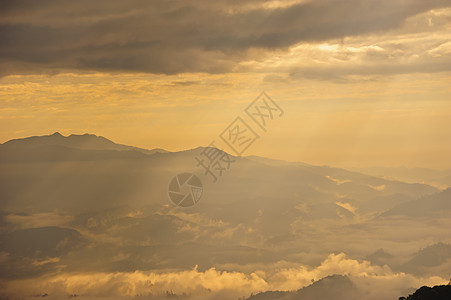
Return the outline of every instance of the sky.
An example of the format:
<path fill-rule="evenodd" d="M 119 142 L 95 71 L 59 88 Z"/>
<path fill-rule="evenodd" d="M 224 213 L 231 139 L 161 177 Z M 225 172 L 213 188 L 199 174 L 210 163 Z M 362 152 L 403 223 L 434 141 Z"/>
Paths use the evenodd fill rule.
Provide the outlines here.
<path fill-rule="evenodd" d="M 237 116 L 246 117 L 244 109 L 264 91 L 283 109 L 284 115 L 268 124 L 267 132 L 255 129 L 260 137 L 244 154 L 317 164 L 347 167 L 392 166 L 451 168 L 451 2 L 444 0 L 352 0 L 346 1 L 318 0 L 259 1 L 255 0 L 117 1 L 31 1 L 0 1 L 0 142 L 27 136 L 50 134 L 57 131 L 65 135 L 88 133 L 104 136 L 116 142 L 146 148 L 162 148 L 173 151 L 205 146 L 214 141 L 226 150 L 226 145 L 221 145 L 219 136 Z"/>

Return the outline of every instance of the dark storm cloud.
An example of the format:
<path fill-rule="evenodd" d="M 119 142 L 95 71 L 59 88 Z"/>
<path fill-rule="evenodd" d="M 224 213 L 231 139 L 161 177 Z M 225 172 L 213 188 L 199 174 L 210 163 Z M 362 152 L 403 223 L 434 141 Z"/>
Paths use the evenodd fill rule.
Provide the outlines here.
<path fill-rule="evenodd" d="M 420 0 L 401 1 L 385 0 L 315 1 L 284 7 L 268 9 L 264 7 L 265 1 L 138 1 L 56 1 L 52 0 L 42 1 L 0 1 L 0 64 L 3 75 L 27 72 L 35 73 L 65 70 L 134 71 L 156 73 L 204 72 L 217 73 L 232 71 L 236 64 L 248 57 L 247 49 L 258 48 L 271 50 L 283 49 L 300 42 L 320 41 L 387 30 L 399 26 L 408 17 L 432 9 L 449 5 L 449 1 L 443 0 L 424 1 Z"/>

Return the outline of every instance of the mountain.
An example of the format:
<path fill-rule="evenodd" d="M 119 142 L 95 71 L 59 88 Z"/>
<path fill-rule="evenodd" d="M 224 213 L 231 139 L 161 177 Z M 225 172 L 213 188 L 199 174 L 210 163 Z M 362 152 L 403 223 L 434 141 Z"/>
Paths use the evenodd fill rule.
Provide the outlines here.
<path fill-rule="evenodd" d="M 316 299 L 333 300 L 339 300 L 358 299 L 361 293 L 358 289 L 347 276 L 337 275 L 332 275 L 319 280 L 308 286 L 295 291 L 288 291 L 284 292 L 276 291 L 263 292 L 252 296 L 246 300 L 312 300 Z"/>
<path fill-rule="evenodd" d="M 353 170 L 374 176 L 385 178 L 390 178 L 394 180 L 398 180 L 411 183 L 425 183 L 433 185 L 442 188 L 451 187 L 451 169 L 445 170 L 438 170 L 426 168 L 418 168 L 396 167 L 368 167 L 366 168 L 353 168 Z"/>
<path fill-rule="evenodd" d="M 153 204 L 162 205 L 167 203 L 167 186 L 172 177 L 183 171 L 194 172 L 199 175 L 208 190 L 203 197 L 212 199 L 202 201 L 197 209 L 210 211 L 215 217 L 229 219 L 233 216 L 238 222 L 237 216 L 230 212 L 238 207 L 252 216 L 260 209 L 276 212 L 284 211 L 295 216 L 293 208 L 302 203 L 309 206 L 309 213 L 305 218 L 349 218 L 356 214 L 348 207 L 367 207 L 371 203 L 378 202 L 377 209 L 381 211 L 392 208 L 393 204 L 436 192 L 435 188 L 422 184 L 407 184 L 402 182 L 386 180 L 337 168 L 321 167 L 299 164 L 273 165 L 244 158 L 230 157 L 234 161 L 220 179 L 220 184 L 213 183 L 213 179 L 200 168 L 196 160 L 205 148 L 200 147 L 195 149 L 171 153 L 167 152 L 144 151 L 131 147 L 116 144 L 104 138 L 88 135 L 63 137 L 59 133 L 48 136 L 36 137 L 10 141 L 0 146 L 0 160 L 2 171 L 0 175 L 0 196 L 3 210 L 30 212 L 46 211 L 50 209 L 81 211 L 88 209 L 100 209 L 123 204 L 125 200 L 128 205 L 136 207 Z M 268 219 L 269 230 L 278 230 L 269 223 L 274 223 Z M 380 201 L 381 197 L 391 197 L 389 201 Z M 291 218 L 283 218 L 279 221 L 283 224 Z M 274 197 L 284 200 L 271 201 Z"/>
<path fill-rule="evenodd" d="M 68 256 L 72 252 L 82 248 L 87 244 L 86 240 L 77 230 L 53 226 L 51 227 L 45 227 L 21 229 L 0 234 L 0 248 L 3 253 L 8 253 L 7 262 L 3 262 L 3 266 L 0 269 L 0 277 L 5 278 L 19 278 L 42 275 L 47 272 L 51 272 L 56 269 L 61 257 Z"/>
<path fill-rule="evenodd" d="M 398 215 L 414 217 L 420 217 L 438 215 L 442 215 L 449 216 L 451 212 L 451 188 L 446 189 L 446 190 L 436 194 L 428 195 L 419 198 L 414 200 L 404 202 L 397 205 L 389 210 L 382 215 L 386 216 L 391 216 Z"/>
<path fill-rule="evenodd" d="M 427 184 L 409 183 L 376 177 L 344 169 L 256 157 L 238 157 L 222 152 L 217 152 L 230 160 L 230 166 L 223 159 L 221 173 L 215 172 L 217 182 L 199 163 L 200 158 L 206 160 L 205 153 L 220 151 L 216 148 L 204 147 L 175 152 L 152 151 L 121 145 L 94 135 L 69 136 L 53 135 L 8 141 L 0 147 L 0 280 L 27 287 L 26 280 L 37 282 L 37 291 L 22 297 L 46 293 L 58 300 L 80 292 L 43 283 L 54 274 L 116 274 L 120 277 L 124 274 L 164 273 L 167 279 L 184 274 L 190 278 L 209 278 L 216 275 L 228 282 L 253 279 L 259 284 L 243 283 L 243 287 L 252 287 L 253 292 L 265 290 L 264 283 L 292 281 L 289 286 L 299 286 L 298 278 L 307 282 L 313 277 L 339 276 L 325 279 L 297 292 L 282 291 L 265 294 L 261 297 L 284 295 L 290 299 L 308 299 L 317 295 L 330 297 L 330 293 L 343 298 L 355 293 L 356 281 L 340 276 L 353 271 L 356 264 L 368 274 L 389 268 L 416 274 L 445 274 L 450 262 L 445 257 L 426 268 L 422 259 L 413 259 L 415 250 L 426 247 L 431 240 L 448 242 L 450 222 L 449 215 L 427 214 L 435 207 L 423 207 L 424 218 L 410 214 L 409 205 L 399 211 L 405 215 L 388 213 L 404 204 L 427 199 L 439 199 L 430 206 L 439 205 L 445 193 Z M 202 183 L 202 197 L 194 207 L 176 208 L 168 199 L 169 182 L 179 173 L 194 173 Z M 250 294 L 250 290 L 240 290 L 227 296 L 212 294 L 210 299 L 234 299 Z M 400 295 L 411 286 L 404 282 L 401 288 L 389 294 Z M 120 281 L 111 284 L 122 291 L 126 289 Z M 152 285 L 144 282 L 142 288 L 147 291 Z M 337 286 L 342 286 L 345 293 L 340 296 Z M 180 288 L 175 292 L 180 296 L 186 291 Z M 110 287 L 103 285 L 98 289 L 110 291 Z M 42 286 L 55 290 L 38 290 Z M 196 279 L 197 284 L 203 283 L 205 279 Z M 204 285 L 207 294 L 211 286 Z"/>
<path fill-rule="evenodd" d="M 374 264 L 379 265 L 389 265 L 391 264 L 394 257 L 394 256 L 382 249 L 383 248 L 379 249 L 370 255 L 365 258 L 367 260 Z"/>
<path fill-rule="evenodd" d="M 404 272 L 420 276 L 431 275 L 436 275 L 445 277 L 445 278 L 449 276 L 449 270 L 448 268 L 451 264 L 451 245 L 440 242 L 426 247 L 413 254 L 411 258 L 406 262 L 399 266 L 394 268 L 395 269 Z"/>
<path fill-rule="evenodd" d="M 417 290 L 414 294 L 410 295 L 406 298 L 407 297 L 400 297 L 399 300 L 447 300 L 451 299 L 451 285 L 441 285 L 439 286 L 435 286 L 431 288 L 431 287 L 424 286 Z"/>
<path fill-rule="evenodd" d="M 150 150 L 115 143 L 101 136 L 97 136 L 92 134 L 75 135 L 75 134 L 66 137 L 57 132 L 50 135 L 29 137 L 20 139 L 15 139 L 8 141 L 3 144 L 0 144 L 0 149 L 4 150 L 14 150 L 35 149 L 44 146 L 48 147 L 51 146 L 59 146 L 69 148 L 87 150 L 118 150 L 116 151 L 134 150 L 145 154 L 162 153 L 167 153 L 168 151 L 159 148 Z"/>

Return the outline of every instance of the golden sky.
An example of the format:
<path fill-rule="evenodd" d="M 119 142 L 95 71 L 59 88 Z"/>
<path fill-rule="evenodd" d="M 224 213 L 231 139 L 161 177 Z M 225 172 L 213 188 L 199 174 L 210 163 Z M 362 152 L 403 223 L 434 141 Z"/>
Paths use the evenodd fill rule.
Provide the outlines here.
<path fill-rule="evenodd" d="M 54 3 L 46 0 L 39 5 L 18 1 L 7 4 L 0 14 L 0 143 L 15 138 L 59 132 L 65 135 L 87 133 L 104 136 L 116 142 L 146 148 L 162 148 L 173 151 L 209 145 L 238 116 L 243 116 L 245 107 L 264 91 L 284 109 L 284 116 L 272 123 L 245 155 L 259 155 L 280 159 L 338 166 L 395 166 L 451 168 L 451 3 L 447 1 L 253 1 L 151 1 Z"/>

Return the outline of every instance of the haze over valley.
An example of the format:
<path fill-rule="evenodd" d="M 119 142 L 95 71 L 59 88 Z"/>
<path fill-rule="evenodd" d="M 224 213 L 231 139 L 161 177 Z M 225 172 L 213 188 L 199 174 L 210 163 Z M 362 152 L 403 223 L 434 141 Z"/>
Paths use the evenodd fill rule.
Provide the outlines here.
<path fill-rule="evenodd" d="M 253 156 L 237 157 L 229 170 L 215 184 L 196 164 L 195 158 L 205 147 L 171 153 L 162 149 L 147 150 L 116 144 L 105 138 L 90 134 L 65 136 L 55 134 L 13 140 L 0 145 L 0 177 L 1 220 L 2 294 L 12 297 L 32 298 L 41 294 L 56 299 L 76 294 L 80 297 L 105 297 L 158 299 L 176 295 L 182 299 L 234 299 L 268 291 L 294 291 L 313 284 L 308 295 L 298 299 L 317 299 L 325 293 L 330 293 L 329 299 L 346 299 L 357 297 L 364 299 L 393 299 L 411 292 L 421 285 L 447 284 L 451 262 L 451 240 L 449 235 L 451 206 L 451 189 L 440 190 L 431 185 L 390 180 L 338 168 L 280 161 Z M 193 207 L 181 208 L 171 204 L 167 195 L 168 183 L 172 177 L 183 171 L 193 171 L 203 182 L 202 200 Z M 265 293 L 254 299 L 278 299 Z M 337 295 L 333 290 L 334 285 L 341 290 Z"/>
<path fill-rule="evenodd" d="M 170 299 L 193 300 L 451 300 L 451 0 L 97 0 L 0 0 L 0 300 L 61 299 L 100 300 Z"/>

